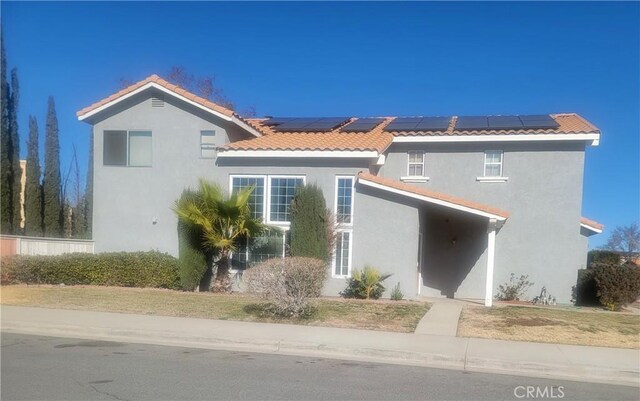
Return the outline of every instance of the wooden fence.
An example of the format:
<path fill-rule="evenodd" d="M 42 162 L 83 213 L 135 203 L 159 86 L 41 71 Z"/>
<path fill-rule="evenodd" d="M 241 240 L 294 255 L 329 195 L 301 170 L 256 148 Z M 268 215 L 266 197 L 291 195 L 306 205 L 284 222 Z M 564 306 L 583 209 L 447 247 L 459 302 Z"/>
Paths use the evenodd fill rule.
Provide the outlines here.
<path fill-rule="evenodd" d="M 57 255 L 76 252 L 81 253 L 95 253 L 95 244 L 93 240 L 71 239 L 49 238 L 2 235 L 0 238 L 0 256 L 25 255 Z"/>

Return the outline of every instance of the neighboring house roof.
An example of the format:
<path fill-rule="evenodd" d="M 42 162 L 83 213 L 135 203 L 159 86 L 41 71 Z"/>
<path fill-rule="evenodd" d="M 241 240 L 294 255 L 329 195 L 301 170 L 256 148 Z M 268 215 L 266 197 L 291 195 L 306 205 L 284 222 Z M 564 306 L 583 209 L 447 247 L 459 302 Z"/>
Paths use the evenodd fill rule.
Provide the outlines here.
<path fill-rule="evenodd" d="M 211 113 L 223 119 L 234 123 L 255 136 L 261 136 L 260 132 L 247 124 L 246 120 L 242 118 L 232 110 L 217 104 L 205 98 L 196 95 L 176 85 L 172 84 L 155 74 L 125 88 L 114 94 L 78 111 L 77 116 L 80 121 L 84 120 L 134 95 L 150 88 L 155 88 L 165 93 L 175 97 Z"/>
<path fill-rule="evenodd" d="M 259 151 L 267 151 L 261 155 L 268 156 L 268 151 L 273 151 L 288 152 L 295 151 L 302 157 L 310 152 L 332 152 L 336 154 L 340 152 L 361 152 L 369 157 L 374 157 L 383 152 L 393 142 L 393 135 L 382 130 L 389 120 L 372 130 L 367 132 L 348 133 L 340 131 L 340 127 L 327 132 L 276 132 L 271 127 L 261 124 L 266 119 L 247 119 L 248 123 L 261 132 L 262 136 L 258 138 L 230 143 L 220 149 L 220 156 L 229 156 L 235 151 Z"/>
<path fill-rule="evenodd" d="M 503 221 L 509 217 L 509 213 L 496 208 L 471 201 L 421 188 L 394 180 L 373 175 L 369 173 L 361 172 L 358 175 L 358 182 L 365 185 L 383 190 L 412 198 L 478 215 Z"/>
<path fill-rule="evenodd" d="M 581 227 L 583 227 L 592 231 L 596 233 L 602 233 L 604 229 L 604 225 L 601 224 L 593 220 L 583 217 L 581 217 L 580 222 Z"/>

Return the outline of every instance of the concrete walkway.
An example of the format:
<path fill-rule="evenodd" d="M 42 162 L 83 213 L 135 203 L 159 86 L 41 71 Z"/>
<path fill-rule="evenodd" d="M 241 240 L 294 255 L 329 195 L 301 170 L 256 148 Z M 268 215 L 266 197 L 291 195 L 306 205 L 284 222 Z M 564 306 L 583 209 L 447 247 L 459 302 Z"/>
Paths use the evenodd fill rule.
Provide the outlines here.
<path fill-rule="evenodd" d="M 429 310 L 416 326 L 415 334 L 428 335 L 450 336 L 455 337 L 457 333 L 458 323 L 463 305 L 461 302 L 453 300 L 435 300 Z"/>
<path fill-rule="evenodd" d="M 1 331 L 38 335 L 213 349 L 236 350 L 399 364 L 519 375 L 640 386 L 640 350 L 504 341 L 436 335 L 387 332 L 319 327 L 141 315 L 7 306 L 1 306 Z"/>

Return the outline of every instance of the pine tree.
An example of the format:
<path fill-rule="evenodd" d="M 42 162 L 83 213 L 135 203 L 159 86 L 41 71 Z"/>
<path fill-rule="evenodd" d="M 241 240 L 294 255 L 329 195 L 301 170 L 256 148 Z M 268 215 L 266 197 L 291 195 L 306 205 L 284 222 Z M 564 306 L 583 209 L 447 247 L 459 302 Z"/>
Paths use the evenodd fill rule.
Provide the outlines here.
<path fill-rule="evenodd" d="M 11 72 L 11 94 L 9 111 L 10 141 L 11 139 L 11 153 L 10 157 L 12 166 L 12 178 L 11 182 L 12 190 L 12 233 L 17 234 L 21 232 L 22 212 L 22 204 L 21 200 L 22 186 L 21 180 L 22 176 L 22 170 L 20 164 L 20 141 L 18 125 L 19 86 L 17 71 L 14 67 Z"/>
<path fill-rule="evenodd" d="M 297 188 L 291 207 L 291 227 L 290 231 L 291 239 L 291 255 L 317 258 L 323 260 L 328 260 L 330 255 L 329 244 L 329 240 L 327 236 L 327 229 L 328 213 L 325 200 L 321 189 L 316 185 L 310 185 Z"/>
<path fill-rule="evenodd" d="M 29 137 L 27 145 L 26 183 L 25 190 L 25 235 L 32 236 L 41 236 L 43 233 L 42 220 L 42 189 L 40 181 L 41 175 L 39 156 L 39 137 L 37 121 L 34 116 L 29 115 Z"/>
<path fill-rule="evenodd" d="M 92 240 L 93 205 L 93 175 L 94 167 L 93 169 L 94 157 L 94 135 L 93 130 L 91 132 L 89 150 L 89 156 L 87 174 L 84 197 L 85 212 L 84 210 L 86 229 L 85 237 Z"/>
<path fill-rule="evenodd" d="M 54 101 L 53 97 L 49 97 L 46 127 L 45 150 L 45 161 L 43 187 L 43 194 L 44 212 L 43 217 L 44 235 L 50 237 L 60 237 L 62 234 L 62 215 L 61 192 L 61 181 L 59 151 L 58 125 Z"/>
<path fill-rule="evenodd" d="M 12 177 L 11 148 L 10 144 L 11 140 L 9 126 L 9 114 L 8 110 L 10 94 L 10 90 L 7 82 L 6 63 L 6 56 L 4 44 L 4 35 L 0 35 L 0 43 L 0 104 L 1 109 L 0 122 L 0 229 L 2 233 L 10 233 L 12 228 L 12 207 L 13 201 L 11 181 Z"/>

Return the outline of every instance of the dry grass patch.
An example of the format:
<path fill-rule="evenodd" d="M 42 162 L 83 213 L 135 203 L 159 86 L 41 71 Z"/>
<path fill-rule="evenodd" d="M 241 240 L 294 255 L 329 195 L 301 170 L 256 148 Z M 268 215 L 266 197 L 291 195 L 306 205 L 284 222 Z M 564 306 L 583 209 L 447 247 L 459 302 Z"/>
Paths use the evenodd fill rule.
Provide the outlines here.
<path fill-rule="evenodd" d="M 168 290 L 109 287 L 71 286 L 67 287 L 51 286 L 2 286 L 0 296 L 0 302 L 5 305 L 28 306 L 51 308 L 83 310 L 170 316 L 264 322 L 270 322 L 402 332 L 413 332 L 419 321 L 429 308 L 429 304 L 422 302 L 400 301 L 396 302 L 384 300 L 374 301 L 323 298 L 312 301 L 317 310 L 311 317 L 296 319 L 278 319 L 262 314 L 261 300 L 247 295 L 232 294 L 193 293 Z"/>
<path fill-rule="evenodd" d="M 546 307 L 499 306 L 491 308 L 468 306 L 463 309 L 458 330 L 458 336 L 465 337 L 476 337 L 509 340 L 540 342 L 627 348 L 640 348 L 640 316 L 620 313 L 614 313 L 596 310 L 571 310 Z"/>

